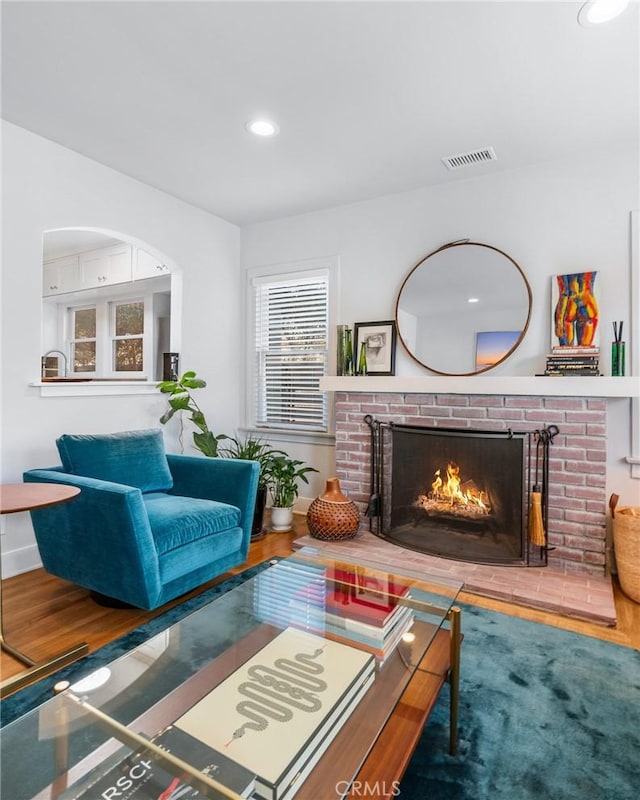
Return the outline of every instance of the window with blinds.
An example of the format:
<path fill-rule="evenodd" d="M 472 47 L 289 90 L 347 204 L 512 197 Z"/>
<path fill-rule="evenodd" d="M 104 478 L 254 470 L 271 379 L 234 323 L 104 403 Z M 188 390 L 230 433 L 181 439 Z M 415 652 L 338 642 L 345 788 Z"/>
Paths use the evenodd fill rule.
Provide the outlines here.
<path fill-rule="evenodd" d="M 255 278 L 253 282 L 255 319 L 254 424 L 261 427 L 295 430 L 324 431 L 328 430 L 326 394 L 318 391 L 320 377 L 328 373 L 329 311 L 329 273 L 321 273 Z"/>

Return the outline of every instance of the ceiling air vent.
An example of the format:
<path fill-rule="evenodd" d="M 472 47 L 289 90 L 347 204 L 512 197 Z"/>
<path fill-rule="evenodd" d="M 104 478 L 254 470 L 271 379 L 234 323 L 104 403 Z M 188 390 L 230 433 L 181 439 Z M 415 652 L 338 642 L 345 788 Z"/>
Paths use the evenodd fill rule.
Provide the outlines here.
<path fill-rule="evenodd" d="M 489 161 L 496 161 L 497 157 L 492 147 L 487 147 L 473 151 L 443 158 L 441 159 L 444 164 L 449 170 L 453 170 Z"/>

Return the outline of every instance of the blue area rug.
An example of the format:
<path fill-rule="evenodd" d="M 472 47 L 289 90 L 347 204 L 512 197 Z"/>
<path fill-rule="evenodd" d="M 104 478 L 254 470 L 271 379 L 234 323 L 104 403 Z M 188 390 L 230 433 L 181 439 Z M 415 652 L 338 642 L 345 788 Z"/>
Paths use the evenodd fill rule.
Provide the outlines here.
<path fill-rule="evenodd" d="M 448 686 L 443 691 L 399 788 L 401 800 L 636 800 L 640 783 L 640 652 L 552 627 L 462 604 L 463 633 L 459 753 L 455 758 L 448 755 Z M 5 724 L 52 696 L 53 683 L 62 679 L 75 681 L 132 648 L 269 566 L 267 561 L 236 576 L 174 608 L 78 662 L 2 701 L 0 711 Z M 376 787 L 369 787 L 367 797 L 377 799 Z M 298 796 L 295 800 L 330 800 Z"/>
<path fill-rule="evenodd" d="M 400 787 L 400 800 L 636 800 L 640 795 L 640 652 L 563 630 L 462 604 L 463 633 L 459 755 L 448 756 L 448 686 L 440 697 Z"/>

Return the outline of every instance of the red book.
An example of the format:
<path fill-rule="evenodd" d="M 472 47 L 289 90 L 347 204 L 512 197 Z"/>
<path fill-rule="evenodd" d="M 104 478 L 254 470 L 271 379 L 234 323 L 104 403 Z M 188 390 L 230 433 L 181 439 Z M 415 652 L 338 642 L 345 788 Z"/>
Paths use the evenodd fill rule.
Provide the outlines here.
<path fill-rule="evenodd" d="M 388 625 L 392 620 L 395 614 L 403 606 L 398 606 L 399 599 L 409 594 L 409 587 L 394 580 L 390 577 L 375 577 L 362 568 L 346 568 L 327 569 L 326 584 L 327 588 L 326 605 L 327 610 L 340 615 L 381 627 Z"/>

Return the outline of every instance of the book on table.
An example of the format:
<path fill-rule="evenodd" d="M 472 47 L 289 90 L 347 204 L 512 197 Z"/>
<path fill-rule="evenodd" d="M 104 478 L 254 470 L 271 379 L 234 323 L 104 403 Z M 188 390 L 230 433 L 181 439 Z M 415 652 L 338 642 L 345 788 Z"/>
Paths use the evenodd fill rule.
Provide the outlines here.
<path fill-rule="evenodd" d="M 382 642 L 372 641 L 345 628 L 327 625 L 325 636 L 333 641 L 344 643 L 361 649 L 375 656 L 378 668 L 381 668 L 395 650 L 405 634 L 409 632 L 414 623 L 415 615 L 411 611 L 395 626 L 389 636 Z"/>
<path fill-rule="evenodd" d="M 372 655 L 354 647 L 320 637 L 302 630 L 289 627 L 229 676 L 177 720 L 175 726 L 229 757 L 256 775 L 255 793 L 266 800 L 290 800 L 367 691 L 375 677 L 375 660 Z"/>
<path fill-rule="evenodd" d="M 179 800 L 204 800 L 205 795 L 189 783 L 189 776 L 185 774 L 175 775 L 160 766 L 152 750 L 140 750 L 124 758 L 117 755 L 62 795 L 58 800 Z M 251 797 L 255 786 L 256 775 L 227 756 L 181 730 L 170 726 L 151 740 L 162 749 L 176 756 L 245 799 Z"/>
<path fill-rule="evenodd" d="M 316 609 L 324 609 L 326 596 L 325 567 L 287 559 L 274 565 L 256 577 L 254 596 L 254 610 L 258 618 L 282 628 L 293 625 L 307 630 L 308 615 L 313 615 Z"/>
<path fill-rule="evenodd" d="M 384 626 L 366 623 L 348 616 L 349 612 L 338 614 L 327 611 L 324 616 L 328 630 L 343 631 L 353 634 L 355 640 L 373 644 L 383 644 L 391 638 L 397 627 L 413 614 L 413 610 L 409 606 L 398 605 Z"/>

